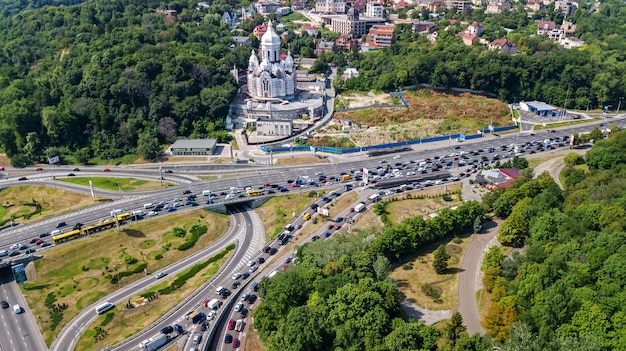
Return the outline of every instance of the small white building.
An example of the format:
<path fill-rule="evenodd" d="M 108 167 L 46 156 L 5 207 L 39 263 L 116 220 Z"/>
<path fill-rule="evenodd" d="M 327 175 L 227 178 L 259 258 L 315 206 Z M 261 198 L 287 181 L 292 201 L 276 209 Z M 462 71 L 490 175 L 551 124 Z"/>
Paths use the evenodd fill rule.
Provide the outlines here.
<path fill-rule="evenodd" d="M 211 155 L 214 153 L 217 141 L 214 139 L 180 139 L 170 146 L 170 151 L 172 155 L 177 156 L 204 156 Z"/>

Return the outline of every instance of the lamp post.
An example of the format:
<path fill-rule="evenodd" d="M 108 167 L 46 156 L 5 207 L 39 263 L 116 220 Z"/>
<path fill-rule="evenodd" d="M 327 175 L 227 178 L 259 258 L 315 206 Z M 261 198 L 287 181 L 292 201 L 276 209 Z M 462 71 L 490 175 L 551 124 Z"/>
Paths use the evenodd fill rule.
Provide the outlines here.
<path fill-rule="evenodd" d="M 621 97 L 619 97 L 618 108 L 617 106 L 616 114 L 618 114 L 621 106 L 621 103 L 624 98 L 623 96 Z"/>

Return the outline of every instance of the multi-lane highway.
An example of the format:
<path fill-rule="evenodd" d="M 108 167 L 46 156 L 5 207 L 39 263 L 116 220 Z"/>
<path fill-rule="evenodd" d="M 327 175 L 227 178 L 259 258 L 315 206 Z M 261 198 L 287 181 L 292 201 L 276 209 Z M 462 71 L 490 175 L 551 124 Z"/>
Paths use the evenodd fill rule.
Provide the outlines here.
<path fill-rule="evenodd" d="M 310 165 L 290 167 L 263 166 L 229 169 L 223 173 L 236 173 L 236 177 L 226 177 L 210 180 L 197 180 L 196 175 L 207 174 L 201 165 L 178 168 L 175 172 L 186 171 L 176 182 L 185 185 L 162 190 L 127 193 L 111 192 L 118 200 L 67 213 L 57 217 L 0 231 L 0 249 L 4 249 L 17 242 L 24 242 L 40 233 L 52 231 L 56 222 L 65 221 L 69 225 L 78 222 L 86 224 L 95 223 L 109 216 L 110 209 L 120 208 L 125 210 L 142 209 L 143 204 L 182 197 L 182 189 L 189 189 L 196 195 L 207 189 L 217 192 L 228 189 L 232 186 L 243 188 L 247 186 L 256 187 L 261 184 L 278 184 L 288 187 L 287 180 L 293 180 L 305 175 L 315 179 L 315 174 L 321 172 L 327 175 L 335 175 L 355 169 L 363 168 L 374 169 L 385 156 L 369 158 L 363 153 L 347 157 L 338 157 L 339 163 Z M 256 255 L 263 246 L 263 233 L 254 230 L 263 226 L 251 211 L 249 216 L 243 212 L 233 214 L 233 225 L 221 240 L 197 254 L 166 269 L 171 274 L 183 269 L 202 257 L 208 257 L 234 241 L 238 243 L 236 251 L 224 268 L 212 281 L 228 283 L 233 272 L 241 270 L 248 259 Z M 470 149 L 474 150 L 494 148 L 498 154 L 502 145 L 520 144 L 588 131 L 606 121 L 598 121 L 586 125 L 561 128 L 554 133 L 542 132 L 505 135 L 460 143 L 452 141 L 442 143 L 414 145 L 415 151 L 403 153 L 400 162 L 425 159 Z M 2 318 L 11 327 L 4 330 L 11 330 L 6 338 L 0 333 L 0 350 L 22 350 L 20 342 L 28 344 L 30 349 L 41 349 L 42 339 L 22 297 L 26 313 L 16 316 L 11 309 L 0 310 Z M 157 334 L 160 327 L 180 321 L 182 311 L 192 310 L 203 299 L 215 296 L 214 283 L 210 283 L 171 313 L 166 316 L 158 323 L 145 331 L 117 346 L 119 350 L 137 347 L 140 341 L 152 334 Z M 53 345 L 54 350 L 69 350 L 73 348 L 75 339 L 94 319 L 93 306 L 76 316 L 61 333 Z M 18 181 L 16 177 L 0 181 L 1 186 L 36 184 L 61 184 L 54 177 L 66 176 L 67 170 L 47 170 L 29 175 L 27 181 Z M 155 278 L 148 276 L 103 299 L 113 302 L 123 301 L 155 283 Z M 117 176 L 127 175 L 137 177 L 142 174 L 153 177 L 157 174 L 156 166 L 147 165 L 145 169 L 111 169 L 111 174 L 98 171 L 84 171 L 76 176 L 94 175 Z M 19 291 L 15 286 L 2 294 L 8 298 L 19 300 Z M 73 189 L 88 192 L 87 188 L 69 185 Z M 609 122 L 624 126 L 622 120 Z M 289 188 L 289 192 L 299 191 L 303 188 Z M 200 195 L 198 201 L 202 203 L 203 199 Z M 166 173 L 166 179 L 172 175 Z M 6 282 L 3 287 L 12 284 Z"/>

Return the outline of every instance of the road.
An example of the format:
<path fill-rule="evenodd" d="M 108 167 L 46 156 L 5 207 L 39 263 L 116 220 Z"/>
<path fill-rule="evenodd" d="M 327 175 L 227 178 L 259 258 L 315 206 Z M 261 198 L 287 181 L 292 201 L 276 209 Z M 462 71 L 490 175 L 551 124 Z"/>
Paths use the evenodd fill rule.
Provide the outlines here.
<path fill-rule="evenodd" d="M 144 202 L 156 202 L 163 199 L 171 199 L 181 195 L 181 190 L 188 186 L 196 194 L 206 189 L 227 189 L 231 186 L 245 187 L 266 183 L 285 184 L 286 180 L 305 175 L 313 176 L 316 172 L 336 175 L 340 172 L 363 167 L 374 169 L 385 156 L 368 158 L 365 153 L 347 156 L 339 156 L 334 159 L 341 163 L 308 165 L 289 167 L 249 167 L 245 169 L 228 167 L 230 173 L 235 172 L 235 177 L 202 181 L 196 181 L 190 178 L 191 183 L 184 186 L 174 187 L 163 190 L 130 194 L 120 193 L 120 199 L 113 202 L 75 211 L 27 225 L 4 230 L 0 234 L 0 250 L 16 242 L 26 240 L 44 231 L 49 232 L 57 221 L 64 220 L 70 223 L 81 222 L 87 224 L 98 221 L 107 216 L 111 208 L 122 208 L 126 210 L 141 209 Z M 502 145 L 519 144 L 533 140 L 541 140 L 548 137 L 574 134 L 584 130 L 587 131 L 596 126 L 610 121 L 600 121 L 587 125 L 562 128 L 555 134 L 538 132 L 534 135 L 518 133 L 469 141 L 462 143 L 441 142 L 414 146 L 415 151 L 403 153 L 402 160 L 428 158 L 453 152 L 456 146 L 463 150 L 493 147 L 497 149 Z M 158 166 L 149 165 L 144 169 L 111 168 L 111 173 L 84 172 L 84 174 L 111 176 L 118 176 L 137 173 L 156 174 Z M 60 183 L 52 181 L 53 172 L 44 172 L 33 176 L 32 180 L 18 182 L 14 177 L 2 181 L 2 186 L 47 183 Z M 203 166 L 194 165 L 177 168 L 176 172 L 183 172 L 187 175 L 206 173 Z M 73 321 L 71 325 L 78 329 L 83 328 L 90 319 L 80 322 Z M 110 297 L 116 302 L 121 293 Z M 37 333 L 37 328 L 30 328 L 30 334 Z M 624 123 L 613 119 L 611 123 L 623 124 Z M 82 186 L 82 191 L 89 191 Z M 68 345 L 66 340 L 61 344 Z M 31 315 L 26 313 L 25 318 Z"/>

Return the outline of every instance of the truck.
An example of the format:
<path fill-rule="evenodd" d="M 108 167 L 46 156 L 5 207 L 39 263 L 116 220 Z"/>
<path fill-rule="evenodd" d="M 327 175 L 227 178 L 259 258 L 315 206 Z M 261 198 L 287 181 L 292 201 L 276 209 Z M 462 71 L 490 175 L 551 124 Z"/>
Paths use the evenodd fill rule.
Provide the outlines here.
<path fill-rule="evenodd" d="M 169 342 L 170 338 L 169 335 L 164 334 L 157 337 L 155 337 L 142 341 L 139 346 L 140 350 L 145 351 L 155 351 L 157 350 Z"/>
<path fill-rule="evenodd" d="M 363 203 L 362 202 L 358 203 L 355 207 L 355 212 L 362 212 L 366 210 L 366 205 Z"/>
<path fill-rule="evenodd" d="M 198 323 L 202 321 L 206 318 L 206 316 L 203 312 L 197 311 L 192 311 L 188 316 L 189 320 L 191 320 L 194 324 Z"/>
<path fill-rule="evenodd" d="M 342 175 L 342 180 L 346 181 L 351 179 L 351 175 L 347 174 L 343 174 L 345 175 Z"/>
<path fill-rule="evenodd" d="M 217 299 L 211 299 L 206 305 L 207 307 L 215 310 L 219 308 L 222 304 L 222 301 L 221 301 Z"/>
<path fill-rule="evenodd" d="M 202 195 L 205 196 L 209 196 L 213 193 L 212 192 L 211 190 L 204 190 L 203 192 L 202 190 Z"/>

